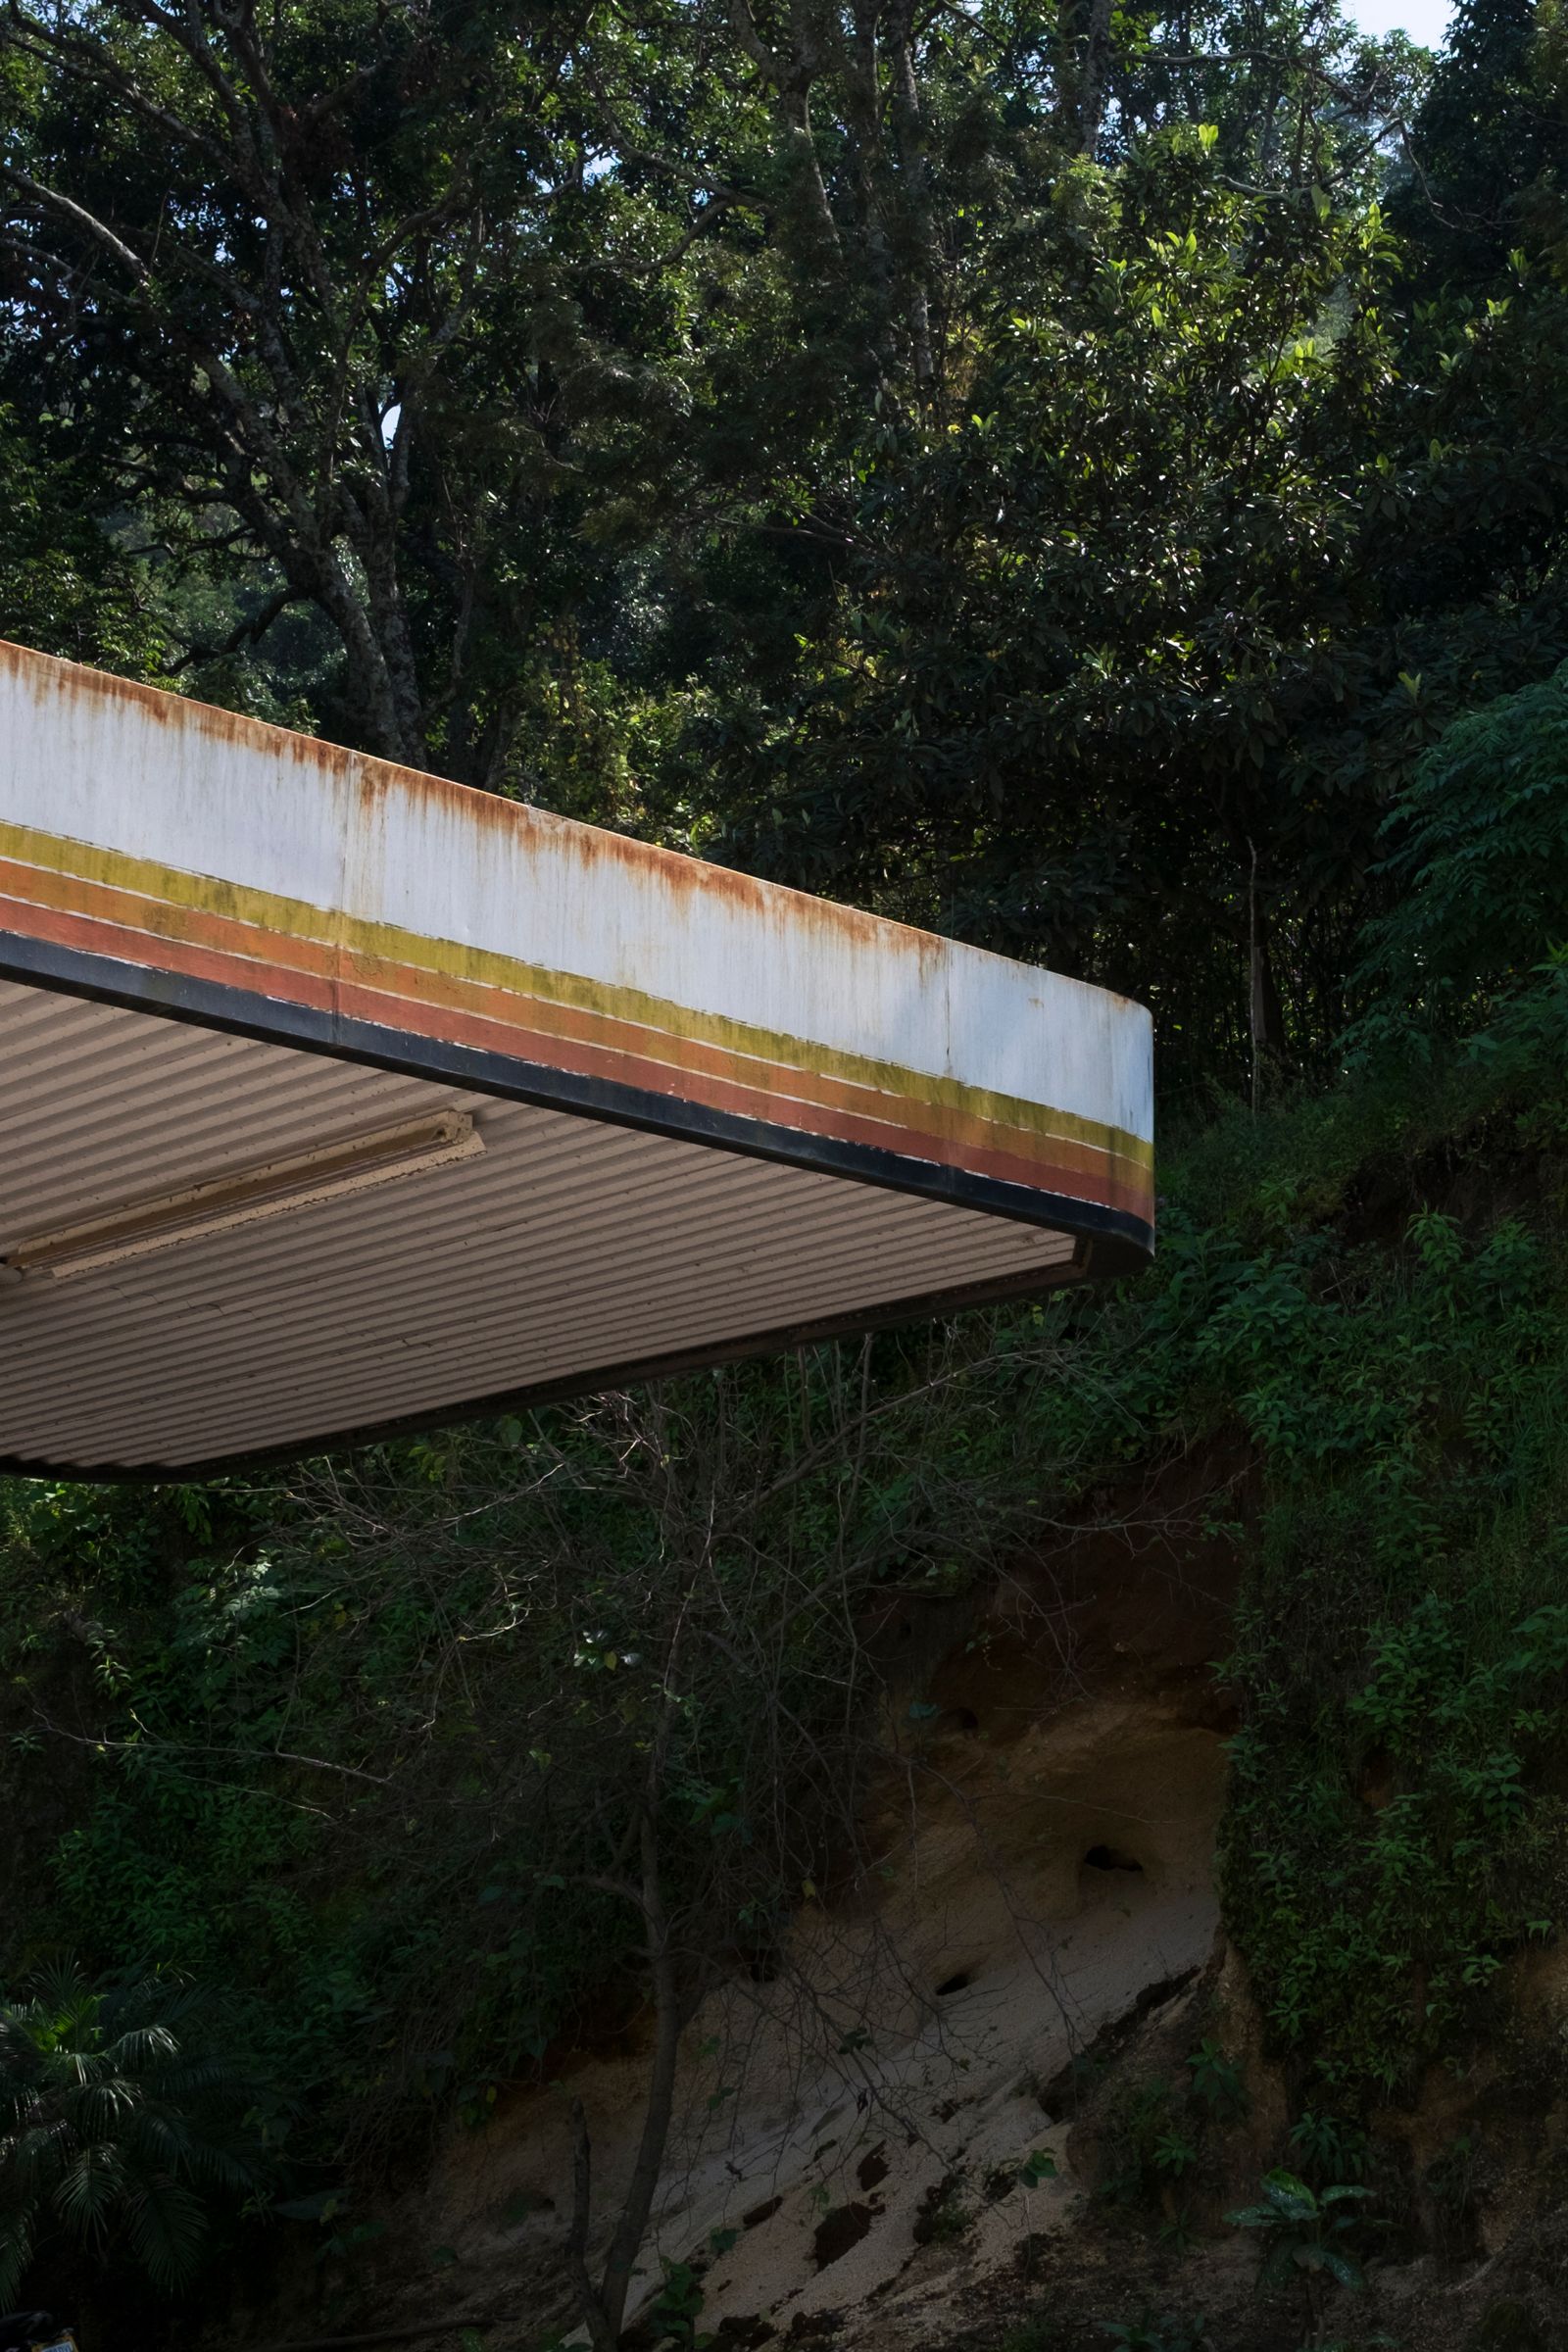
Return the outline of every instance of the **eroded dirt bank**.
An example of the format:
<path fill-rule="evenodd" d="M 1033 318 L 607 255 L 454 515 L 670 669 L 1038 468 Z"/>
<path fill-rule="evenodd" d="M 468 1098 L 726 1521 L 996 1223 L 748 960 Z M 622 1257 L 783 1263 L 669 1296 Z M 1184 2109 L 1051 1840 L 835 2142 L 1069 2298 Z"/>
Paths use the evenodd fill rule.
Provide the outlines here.
<path fill-rule="evenodd" d="M 1082 1540 L 1051 1566 L 1002 1583 L 981 1602 L 905 1609 L 876 1630 L 893 1665 L 885 1767 L 856 1880 L 804 1898 L 785 1965 L 769 1984 L 739 1975 L 704 2004 L 685 2034 L 676 2119 L 633 2303 L 645 2311 L 670 2262 L 702 2276 L 702 2326 L 745 2336 L 952 2326 L 971 2277 L 1010 2272 L 1025 2245 L 1068 2230 L 1078 2194 L 1061 2084 L 1103 2034 L 1184 1998 L 1211 1960 L 1218 1922 L 1212 1864 L 1229 1729 L 1210 1663 L 1223 1647 L 1232 1580 L 1223 1546 L 1197 1546 L 1180 1495 L 1135 1544 L 1116 1531 Z M 500 2320 L 503 2345 L 573 2321 L 561 2259 L 570 2202 L 572 2100 L 582 2102 L 593 2147 L 595 2232 L 606 2234 L 630 2168 L 643 2101 L 645 2054 L 635 2028 L 613 2049 L 568 2061 L 555 2082 L 506 2096 L 484 2130 L 450 2134 L 428 2179 L 397 2203 L 386 2237 L 356 2265 L 356 2325 L 414 2323 L 446 2307 Z M 299 2303 L 257 2334 L 305 2334 L 312 2323 Z"/>
<path fill-rule="evenodd" d="M 898 1666 L 866 1854 L 855 1880 L 804 1897 L 785 1964 L 765 1983 L 740 1971 L 693 2018 L 684 2035 L 676 2117 L 632 2303 L 632 2343 L 658 2340 L 658 2300 L 672 2265 L 698 2331 L 740 2346 L 803 2341 L 857 2352 L 1082 2352 L 1110 2322 L 1206 2320 L 1218 2352 L 1296 2352 L 1307 2321 L 1298 2296 L 1259 2297 L 1255 2244 L 1223 2219 L 1290 2150 L 1286 2095 L 1240 1960 L 1221 1935 L 1213 1865 L 1231 1725 L 1212 1663 L 1225 1650 L 1232 1592 L 1226 1550 L 1186 1524 L 1179 1494 L 1156 1536 L 1083 1539 L 1052 1567 L 1000 1584 L 982 1602 L 907 1612 L 878 1629 Z M 1493 2352 L 1543 2352 L 1568 2335 L 1550 2317 L 1568 2283 L 1568 2238 L 1553 2182 L 1568 2187 L 1568 2107 L 1558 2083 L 1568 2040 L 1568 1968 L 1551 1952 L 1514 1972 L 1507 2028 L 1483 2065 L 1428 2084 L 1415 2107 L 1378 2118 L 1370 2162 L 1386 2254 L 1371 2264 L 1371 2292 L 1341 2315 L 1353 2334 Z M 562 2256 L 571 2203 L 571 2104 L 581 2102 L 593 2146 L 595 2237 L 608 2234 L 632 2162 L 644 2102 L 646 2051 L 636 2023 L 609 2047 L 566 2060 L 554 2081 L 507 2094 L 484 2129 L 450 2132 L 427 2178 L 386 2209 L 387 2232 L 345 2270 L 300 2267 L 291 2291 L 239 2323 L 239 2339 L 258 2344 L 471 2320 L 502 2352 L 577 2330 Z M 1206 2107 L 1194 2096 L 1194 2057 L 1205 2046 L 1224 2052 L 1244 2094 Z M 1161 2134 L 1188 2152 L 1165 2171 Z"/>

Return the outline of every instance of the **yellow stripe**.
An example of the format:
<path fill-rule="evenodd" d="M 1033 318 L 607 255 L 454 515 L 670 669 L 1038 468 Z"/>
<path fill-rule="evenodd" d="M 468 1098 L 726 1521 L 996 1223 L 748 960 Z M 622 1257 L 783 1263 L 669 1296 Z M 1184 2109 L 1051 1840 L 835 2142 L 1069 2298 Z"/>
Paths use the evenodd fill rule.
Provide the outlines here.
<path fill-rule="evenodd" d="M 553 1002 L 760 1059 L 950 1108 L 1045 1137 L 1071 1141 L 1152 1170 L 1152 1144 L 1125 1130 L 1055 1108 L 764 1029 L 719 1014 L 696 1011 L 643 992 L 551 969 L 465 943 L 446 941 L 213 877 L 0 820 L 0 856 L 66 875 L 122 889 L 151 900 L 220 915 L 265 932 L 295 937 L 477 983 L 511 995 Z"/>

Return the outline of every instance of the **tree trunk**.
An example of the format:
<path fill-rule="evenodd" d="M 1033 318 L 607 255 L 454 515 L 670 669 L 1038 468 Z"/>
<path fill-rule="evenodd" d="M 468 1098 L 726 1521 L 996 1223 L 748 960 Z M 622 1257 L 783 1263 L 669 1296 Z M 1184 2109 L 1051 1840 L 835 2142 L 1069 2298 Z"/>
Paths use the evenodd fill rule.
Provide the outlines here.
<path fill-rule="evenodd" d="M 592 2191 L 590 2138 L 581 2102 L 573 2105 L 573 2206 L 565 2246 L 566 2264 L 575 2295 L 596 2352 L 614 2352 L 622 2328 L 634 2271 L 651 2218 L 671 2124 L 680 2034 L 685 2021 L 662 1891 L 654 1802 L 645 1799 L 638 1831 L 640 1885 L 637 1897 L 645 1924 L 646 1949 L 655 2008 L 655 2041 L 649 2076 L 648 2098 L 635 2161 L 596 2287 L 588 2262 Z"/>
<path fill-rule="evenodd" d="M 904 197 L 912 231 L 913 262 L 910 300 L 910 331 L 915 382 L 923 389 L 930 387 L 936 371 L 931 322 L 931 291 L 940 278 L 931 216 L 930 183 L 923 123 L 911 48 L 911 0 L 895 0 L 889 16 L 889 43 L 893 76 L 892 109 Z"/>
<path fill-rule="evenodd" d="M 1079 84 L 1078 142 L 1081 153 L 1092 160 L 1095 156 L 1103 120 L 1110 62 L 1111 0 L 1090 0 Z"/>
<path fill-rule="evenodd" d="M 651 2215 L 669 2132 L 682 2018 L 677 1978 L 661 1885 L 657 1829 L 651 1807 L 645 1806 L 640 1833 L 642 1895 L 647 1932 L 647 1951 L 655 2002 L 655 2047 L 650 2073 L 648 2103 L 633 2172 L 607 2256 L 599 2297 L 606 2321 L 613 2336 L 618 2338 L 635 2264 Z"/>

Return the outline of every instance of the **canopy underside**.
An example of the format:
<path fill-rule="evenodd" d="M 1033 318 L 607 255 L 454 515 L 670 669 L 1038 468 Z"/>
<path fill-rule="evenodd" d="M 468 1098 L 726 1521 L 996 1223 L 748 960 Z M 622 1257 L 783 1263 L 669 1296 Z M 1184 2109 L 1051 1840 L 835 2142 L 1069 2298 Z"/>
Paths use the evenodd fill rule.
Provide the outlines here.
<path fill-rule="evenodd" d="M 483 1149 L 376 1188 L 318 1199 L 223 1230 L 189 1232 L 147 1253 L 62 1274 L 41 1264 L 0 1285 L 0 1458 L 36 1472 L 189 1474 L 213 1466 L 566 1393 L 958 1300 L 1043 1289 L 1082 1271 L 1086 1253 L 1071 1234 L 905 1192 L 35 987 L 0 980 L 0 1257 L 36 1250 L 37 1238 L 217 1180 L 332 1151 L 442 1112 L 470 1117 Z"/>

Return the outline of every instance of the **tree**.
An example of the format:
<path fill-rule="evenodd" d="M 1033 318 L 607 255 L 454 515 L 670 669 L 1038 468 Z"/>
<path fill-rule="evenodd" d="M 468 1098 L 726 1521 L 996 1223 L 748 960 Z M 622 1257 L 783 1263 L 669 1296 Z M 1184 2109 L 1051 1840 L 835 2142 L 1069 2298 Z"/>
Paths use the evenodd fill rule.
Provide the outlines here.
<path fill-rule="evenodd" d="M 1389 868 L 1398 884 L 1395 905 L 1368 935 L 1364 977 L 1377 1002 L 1363 1035 L 1407 1040 L 1412 1021 L 1448 1034 L 1470 1028 L 1563 946 L 1563 909 L 1568 890 L 1568 677 L 1560 669 L 1549 680 L 1486 705 L 1448 728 L 1426 755 L 1388 822 Z"/>
<path fill-rule="evenodd" d="M 203 2030 L 205 2004 L 197 1993 L 155 1979 L 117 1979 L 94 1988 L 74 1965 L 44 1973 L 17 1999 L 0 2004 L 0 2302 L 16 2304 L 33 2254 L 56 2235 L 80 2252 L 101 2256 L 120 2246 L 157 2286 L 172 2290 L 188 2280 L 203 2251 L 210 2201 L 242 2198 L 262 2185 L 268 2171 L 260 2136 L 248 2118 L 260 2090 L 239 2062 L 218 2050 Z"/>
<path fill-rule="evenodd" d="M 1540 35 L 1556 21 L 1529 0 L 1460 0 L 1430 84 L 1408 127 L 1408 170 L 1399 196 L 1399 216 L 1418 250 L 1428 285 L 1446 280 L 1473 289 L 1495 281 L 1511 249 L 1524 242 L 1544 182 L 1559 173 L 1568 151 L 1561 88 L 1551 88 L 1554 51 Z"/>
<path fill-rule="evenodd" d="M 649 2055 L 640 2139 L 625 2183 L 607 2191 L 580 2108 L 564 2258 L 577 2314 L 603 2352 L 613 2352 L 667 2157 L 682 2034 L 705 1997 L 722 1984 L 774 1983 L 787 1974 L 791 1918 L 819 1886 L 858 1886 L 870 1872 L 862 1826 L 869 1789 L 892 1768 L 918 1779 L 918 1751 L 902 1757 L 877 1713 L 885 1683 L 871 1627 L 905 1590 L 956 1592 L 1028 1524 L 1040 1463 L 1008 1432 L 978 1439 L 969 1416 L 1004 1392 L 1042 1396 L 1060 1359 L 1060 1335 L 1050 1325 L 1028 1340 L 982 1320 L 920 1348 L 891 1338 L 587 1404 L 422 1447 L 423 1487 L 388 1452 L 300 1482 L 304 1520 L 278 1529 L 304 1574 L 323 1546 L 339 1618 L 383 1654 L 363 1681 L 362 1744 L 340 1751 L 360 1780 L 353 1834 L 410 1847 L 403 1790 L 414 1768 L 466 1916 L 479 1885 L 494 1949 L 421 1961 L 432 1985 L 426 2038 L 453 2047 L 481 2027 L 492 2065 L 536 2066 L 579 2029 L 581 2001 L 643 2027 Z M 454 1676 L 467 1693 L 457 1733 L 431 1702 Z M 344 1662 L 334 1643 L 310 1670 L 342 1683 Z"/>
<path fill-rule="evenodd" d="M 579 0 L 515 12 L 431 0 L 413 10 L 213 0 L 175 11 L 155 0 L 9 0 L 4 15 L 6 394 L 27 431 L 70 432 L 97 520 L 159 581 L 171 672 L 208 692 L 293 713 L 374 750 L 483 785 L 615 808 L 615 763 L 651 730 L 679 651 L 700 661 L 727 631 L 755 690 L 776 673 L 782 613 L 810 618 L 858 542 L 839 490 L 917 418 L 938 432 L 965 412 L 979 319 L 1010 295 L 995 274 L 1073 154 L 1097 149 L 1112 90 L 1127 144 L 1126 73 L 1167 77 L 1177 120 L 1191 113 L 1189 68 L 1142 24 L 1021 10 L 1004 0 L 960 15 L 912 13 L 906 0 L 679 7 L 654 0 L 610 19 Z M 1269 182 L 1301 186 L 1378 119 L 1387 91 L 1335 78 L 1345 40 L 1332 14 L 1302 32 L 1287 6 L 1242 37 L 1223 11 L 1188 17 L 1182 37 L 1204 46 L 1203 88 L 1255 74 L 1254 34 L 1275 63 Z M 682 612 L 695 594 L 710 624 L 695 643 Z"/>
<path fill-rule="evenodd" d="M 186 671 L 263 642 L 284 614 L 308 610 L 331 632 L 334 683 L 320 714 L 368 749 L 495 785 L 545 645 L 580 584 L 577 441 L 657 400 L 658 303 L 639 276 L 665 231 L 655 207 L 591 168 L 598 85 L 614 62 L 602 44 L 589 69 L 580 48 L 587 12 L 544 10 L 522 35 L 511 9 L 208 6 L 173 11 L 129 0 L 82 9 L 12 2 L 3 27 L 12 136 L 4 169 L 9 303 L 27 330 L 12 349 L 10 380 L 26 410 L 67 417 L 99 469 L 99 513 L 129 512 L 148 551 L 227 588 L 227 624 L 180 657 Z M 630 340 L 645 357 L 635 368 L 614 362 Z"/>
<path fill-rule="evenodd" d="M 30 431 L 15 412 L 0 409 L 0 510 L 7 519 L 0 545 L 0 636 L 62 657 L 142 676 L 159 670 L 165 645 L 149 584 L 129 566 L 96 517 L 101 486 L 59 419 L 33 420 Z"/>
<path fill-rule="evenodd" d="M 724 733 L 705 711 L 692 731 L 692 769 L 706 768 L 715 846 L 726 858 L 1149 997 L 1171 1033 L 1276 1053 L 1299 1043 L 1344 962 L 1339 924 L 1370 859 L 1378 809 L 1363 769 L 1328 757 L 1310 722 L 1328 714 L 1343 743 L 1348 693 L 1370 704 L 1393 682 L 1355 644 L 1382 620 L 1367 523 L 1380 434 L 1395 428 L 1396 359 L 1383 306 L 1394 258 L 1378 218 L 1236 193 L 1209 132 L 1188 131 L 1153 144 L 1114 179 L 1079 166 L 998 268 L 989 310 L 973 341 L 964 410 L 927 426 L 895 420 L 830 511 L 846 548 L 832 612 L 821 615 L 788 691 L 752 730 Z M 1317 1011 L 1320 1036 L 1336 1024 L 1332 1001 Z"/>
<path fill-rule="evenodd" d="M 649 2061 L 635 2164 L 580 2136 L 572 2211 L 563 2217 L 564 2285 L 601 2344 L 620 2328 L 642 2240 L 672 2163 L 669 2133 L 678 2043 L 699 2003 L 713 1995 L 715 2096 L 705 2128 L 721 2141 L 758 2044 L 836 2068 L 855 2093 L 890 2100 L 847 2025 L 885 1999 L 922 1999 L 877 1928 L 885 1829 L 869 1831 L 878 1795 L 913 1810 L 952 1768 L 914 1655 L 970 1587 L 1032 1542 L 1099 1467 L 1098 1378 L 1069 1378 L 1080 1321 L 1116 1355 L 1118 1321 L 1100 1301 L 1061 1298 L 1049 1306 L 744 1366 L 331 1462 L 196 1496 L 182 1543 L 172 1494 L 17 1489 L 5 1552 L 13 1589 L 96 1567 L 76 1621 L 101 1661 L 78 1732 L 41 1703 L 34 1718 L 42 1749 L 81 1738 L 96 1794 L 53 1860 L 51 1927 L 102 1936 L 105 1959 L 157 1949 L 244 2001 L 270 2072 L 294 2085 L 307 2115 L 290 2145 L 353 2199 L 460 2113 L 478 2122 L 507 2087 L 554 2080 L 565 2055 L 610 2027 Z M 1041 1704 L 1075 1690 L 1072 1626 L 1047 1590 L 1021 1578 L 1013 1607 L 1051 1615 L 1062 1670 Z M 837 1899 L 850 1920 L 822 1937 Z"/>
<path fill-rule="evenodd" d="M 618 30 L 587 7 L 542 8 L 522 26 L 509 9 L 220 5 L 167 11 L 154 0 L 103 0 L 87 9 L 11 0 L 3 22 L 10 143 L 4 168 L 12 396 L 27 414 L 67 418 L 98 466 L 98 514 L 135 515 L 144 554 L 227 593 L 203 595 L 177 668 L 200 679 L 270 639 L 285 614 L 316 613 L 334 649 L 317 715 L 368 748 L 495 788 L 525 711 L 539 726 L 586 633 L 617 625 L 615 558 L 671 500 L 710 502 L 738 461 L 799 464 L 835 404 L 896 374 L 929 385 L 941 361 L 935 176 L 906 0 L 839 18 L 647 7 Z M 772 395 L 732 417 L 737 364 Z M 821 82 L 831 86 L 829 161 L 809 118 Z M 958 79 L 975 82 L 977 42 L 958 37 Z M 694 416 L 701 462 L 686 466 L 676 442 Z M 771 341 L 787 350 L 793 380 L 763 367 Z M 319 668 L 319 639 L 292 657 Z M 724 326 L 739 302 L 742 348 Z"/>

